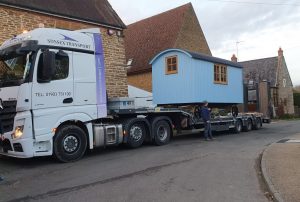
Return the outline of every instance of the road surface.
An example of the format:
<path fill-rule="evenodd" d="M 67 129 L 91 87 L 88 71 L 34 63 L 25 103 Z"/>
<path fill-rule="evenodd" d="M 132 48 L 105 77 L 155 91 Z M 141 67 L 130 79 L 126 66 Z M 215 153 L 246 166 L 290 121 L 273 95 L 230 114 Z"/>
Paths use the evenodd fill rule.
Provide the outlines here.
<path fill-rule="evenodd" d="M 0 157 L 0 201 L 70 201 L 74 202 L 91 201 L 183 201 L 192 201 L 213 202 L 218 201 L 227 202 L 268 201 L 263 184 L 260 180 L 258 167 L 259 157 L 263 150 L 270 144 L 283 138 L 300 132 L 300 121 L 280 121 L 265 126 L 260 130 L 237 134 L 223 133 L 216 136 L 217 140 L 207 142 L 198 134 L 190 135 L 174 138 L 169 145 L 158 147 L 149 144 L 137 149 L 132 150 L 124 147 L 111 148 L 104 150 L 98 150 L 86 155 L 83 159 L 75 163 L 63 164 L 57 162 L 50 157 L 25 160 Z"/>

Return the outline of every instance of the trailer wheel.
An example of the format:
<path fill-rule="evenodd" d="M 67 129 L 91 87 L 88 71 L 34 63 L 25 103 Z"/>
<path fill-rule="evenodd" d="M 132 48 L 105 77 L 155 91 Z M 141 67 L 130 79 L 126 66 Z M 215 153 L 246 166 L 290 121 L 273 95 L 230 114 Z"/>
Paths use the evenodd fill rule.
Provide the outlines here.
<path fill-rule="evenodd" d="M 241 132 L 242 130 L 242 124 L 241 120 L 237 119 L 235 126 L 235 127 L 232 131 L 237 134 Z"/>
<path fill-rule="evenodd" d="M 73 125 L 66 125 L 58 129 L 57 133 L 55 135 L 53 145 L 54 150 L 54 154 L 57 159 L 62 162 L 73 162 L 78 160 L 83 157 L 87 147 L 87 137 L 85 133 L 80 127 Z"/>
<path fill-rule="evenodd" d="M 169 143 L 171 134 L 171 130 L 169 125 L 167 121 L 163 120 L 161 120 L 156 123 L 155 122 L 154 129 L 154 143 L 159 146 L 164 145 Z"/>
<path fill-rule="evenodd" d="M 256 121 L 255 129 L 257 130 L 261 128 L 262 128 L 262 122 L 261 118 L 257 118 Z"/>
<path fill-rule="evenodd" d="M 252 125 L 253 127 L 251 119 L 248 119 L 246 123 L 246 126 L 244 127 L 244 131 L 247 132 L 252 130 Z"/>
<path fill-rule="evenodd" d="M 257 130 L 258 130 L 258 126 L 259 128 L 258 123 L 258 119 L 256 118 L 253 122 L 253 124 L 252 129 Z"/>
<path fill-rule="evenodd" d="M 136 121 L 133 118 L 132 120 L 125 124 L 124 127 L 124 131 L 125 129 L 127 136 L 128 134 L 127 146 L 131 148 L 135 148 L 140 147 L 143 143 L 145 139 L 146 133 L 146 129 L 144 123 Z"/>

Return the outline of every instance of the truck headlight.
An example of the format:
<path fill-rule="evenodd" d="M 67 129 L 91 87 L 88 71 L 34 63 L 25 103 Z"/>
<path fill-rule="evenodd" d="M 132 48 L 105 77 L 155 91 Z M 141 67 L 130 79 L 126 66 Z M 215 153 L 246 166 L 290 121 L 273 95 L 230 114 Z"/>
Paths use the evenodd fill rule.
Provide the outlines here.
<path fill-rule="evenodd" d="M 15 129 L 14 133 L 12 134 L 12 138 L 15 139 L 16 139 L 20 138 L 23 134 L 24 125 L 23 127 L 23 125 L 21 126 L 17 126 Z"/>

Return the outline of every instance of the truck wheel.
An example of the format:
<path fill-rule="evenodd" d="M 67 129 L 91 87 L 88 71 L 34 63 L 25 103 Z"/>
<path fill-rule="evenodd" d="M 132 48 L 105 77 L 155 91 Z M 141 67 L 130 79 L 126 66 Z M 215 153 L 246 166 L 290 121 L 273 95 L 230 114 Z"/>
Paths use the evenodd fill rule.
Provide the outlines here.
<path fill-rule="evenodd" d="M 126 125 L 125 123 L 124 129 L 128 135 L 127 146 L 131 148 L 135 148 L 140 147 L 143 143 L 145 139 L 146 133 L 145 125 L 141 122 L 133 121 L 129 121 Z"/>
<path fill-rule="evenodd" d="M 236 122 L 235 127 L 232 131 L 237 134 L 241 132 L 242 130 L 242 125 L 241 120 L 238 119 Z"/>
<path fill-rule="evenodd" d="M 171 134 L 171 130 L 169 125 L 167 121 L 163 120 L 161 120 L 156 123 L 155 122 L 154 131 L 154 143 L 159 146 L 164 145 L 169 143 Z"/>
<path fill-rule="evenodd" d="M 247 132 L 252 130 L 252 123 L 251 119 L 248 119 L 246 123 L 246 126 L 244 127 L 244 131 Z"/>
<path fill-rule="evenodd" d="M 57 159 L 62 162 L 73 162 L 78 160 L 83 157 L 87 147 L 87 138 L 86 134 L 80 127 L 73 125 L 66 125 L 59 129 L 55 135 L 54 140 L 53 146 L 54 150 L 54 154 Z"/>

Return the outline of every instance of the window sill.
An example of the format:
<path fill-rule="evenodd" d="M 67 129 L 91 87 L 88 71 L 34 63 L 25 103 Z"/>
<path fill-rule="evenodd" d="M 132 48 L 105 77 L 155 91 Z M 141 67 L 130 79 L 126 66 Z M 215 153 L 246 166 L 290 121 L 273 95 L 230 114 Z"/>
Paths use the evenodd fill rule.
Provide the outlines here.
<path fill-rule="evenodd" d="M 224 85 L 228 85 L 228 82 L 214 82 L 214 84 Z"/>

